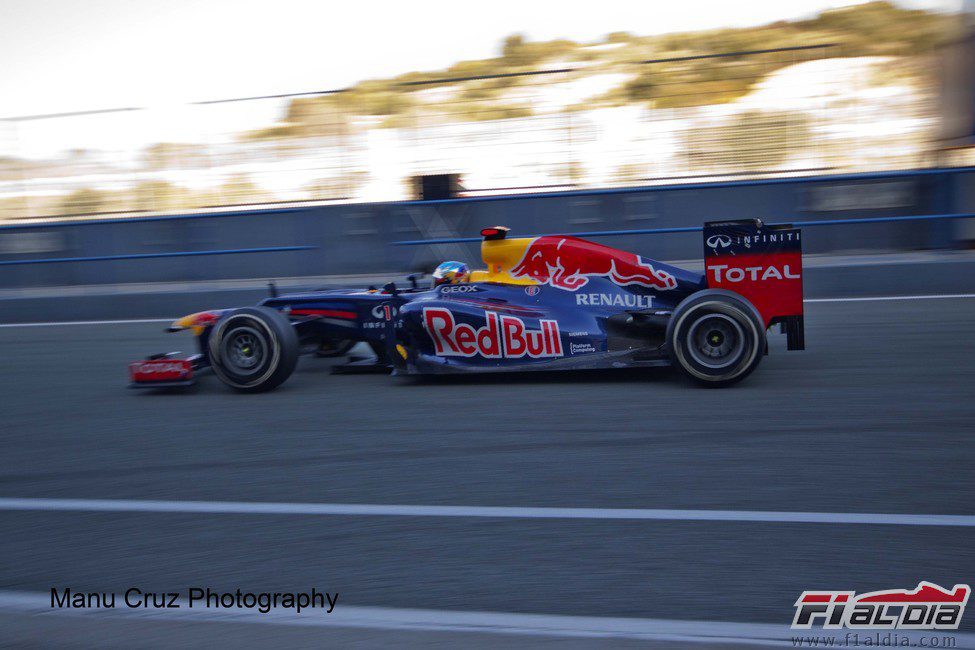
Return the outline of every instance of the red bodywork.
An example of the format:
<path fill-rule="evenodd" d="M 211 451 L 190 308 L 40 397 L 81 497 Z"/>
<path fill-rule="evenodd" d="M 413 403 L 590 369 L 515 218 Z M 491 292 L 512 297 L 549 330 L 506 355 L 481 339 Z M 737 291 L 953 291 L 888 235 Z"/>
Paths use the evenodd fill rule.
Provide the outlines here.
<path fill-rule="evenodd" d="M 705 255 L 706 279 L 708 287 L 732 291 L 746 298 L 758 310 L 767 328 L 774 321 L 790 317 L 802 317 L 803 311 L 801 231 L 796 228 L 764 225 L 759 222 L 730 222 L 705 225 Z"/>
<path fill-rule="evenodd" d="M 129 365 L 130 380 L 137 384 L 186 381 L 192 379 L 193 373 L 192 361 L 188 359 L 163 358 L 134 362 Z"/>
<path fill-rule="evenodd" d="M 727 256 L 708 258 L 706 266 L 708 286 L 736 292 L 749 300 L 761 314 L 767 327 L 777 317 L 802 314 L 802 261 L 800 252 L 779 252 L 781 253 Z"/>
<path fill-rule="evenodd" d="M 637 255 L 573 237 L 559 236 L 542 236 L 534 239 L 529 245 L 522 259 L 509 273 L 516 278 L 525 277 L 563 289 L 574 291 L 586 285 L 590 276 L 601 276 L 609 278 L 618 285 L 635 284 L 663 290 L 676 288 L 676 280 L 670 273 L 656 269 Z"/>

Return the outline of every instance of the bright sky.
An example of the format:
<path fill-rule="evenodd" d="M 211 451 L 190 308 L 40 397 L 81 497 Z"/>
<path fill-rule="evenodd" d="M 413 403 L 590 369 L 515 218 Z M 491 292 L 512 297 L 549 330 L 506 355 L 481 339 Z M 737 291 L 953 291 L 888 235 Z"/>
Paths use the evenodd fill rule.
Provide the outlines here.
<path fill-rule="evenodd" d="M 698 0 L 691 2 L 636 0 L 605 0 L 581 2 L 562 0 L 483 0 L 479 2 L 400 0 L 41 0 L 0 0 L 0 117 L 96 109 L 119 106 L 155 107 L 201 100 L 339 88 L 367 78 L 393 75 L 401 72 L 443 68 L 456 61 L 495 55 L 504 36 L 521 31 L 532 41 L 562 37 L 580 41 L 595 40 L 612 31 L 628 31 L 642 35 L 762 23 L 811 15 L 824 8 L 854 4 L 856 0 Z M 900 5 L 957 10 L 962 0 L 901 0 Z"/>

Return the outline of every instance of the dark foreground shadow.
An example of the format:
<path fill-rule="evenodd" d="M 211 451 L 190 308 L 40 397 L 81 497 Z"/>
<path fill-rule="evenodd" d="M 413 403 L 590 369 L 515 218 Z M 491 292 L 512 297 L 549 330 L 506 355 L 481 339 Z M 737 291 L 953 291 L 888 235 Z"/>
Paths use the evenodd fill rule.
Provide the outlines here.
<path fill-rule="evenodd" d="M 676 382 L 680 380 L 675 371 L 668 367 L 641 368 L 511 372 L 499 372 L 460 374 L 426 375 L 405 375 L 396 377 L 402 385 L 492 385 L 545 383 L 550 384 L 589 383 Z"/>

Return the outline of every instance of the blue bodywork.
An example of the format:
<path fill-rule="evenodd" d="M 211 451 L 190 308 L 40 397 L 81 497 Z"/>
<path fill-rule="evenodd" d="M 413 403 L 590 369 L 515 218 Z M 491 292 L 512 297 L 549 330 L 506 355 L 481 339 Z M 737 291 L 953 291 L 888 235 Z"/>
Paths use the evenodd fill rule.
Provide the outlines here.
<path fill-rule="evenodd" d="M 804 350 L 801 232 L 788 224 L 766 225 L 756 219 L 706 223 L 703 229 L 706 276 L 565 234 L 506 239 L 506 227 L 484 228 L 481 254 L 486 269 L 469 272 L 469 282 L 421 288 L 413 277 L 405 290 L 391 283 L 379 289 L 318 290 L 271 296 L 255 307 L 194 313 L 175 321 L 168 331 L 193 330 L 198 336 L 200 353 L 183 360 L 171 352 L 129 365 L 134 385 L 151 386 L 171 381 L 191 384 L 196 371 L 211 369 L 229 386 L 247 392 L 273 389 L 291 374 L 300 352 L 338 358 L 362 342 L 375 352 L 375 361 L 360 358 L 332 369 L 345 372 L 373 371 L 415 374 L 610 368 L 675 364 L 687 377 L 708 386 L 728 386 L 751 373 L 767 350 L 766 331 L 776 323 L 787 336 L 788 350 Z"/>
<path fill-rule="evenodd" d="M 286 312 L 304 340 L 362 341 L 370 345 L 382 361 L 393 366 L 396 371 L 413 374 L 573 368 L 623 367 L 635 365 L 658 365 L 667 359 L 662 347 L 667 322 L 673 309 L 687 296 L 706 287 L 704 275 L 654 262 L 654 267 L 671 273 L 677 280 L 676 288 L 661 291 L 639 285 L 622 286 L 605 277 L 591 277 L 586 285 L 574 291 L 547 285 L 519 285 L 485 282 L 398 291 L 388 286 L 385 290 L 329 290 L 289 294 L 267 299 L 260 304 Z M 475 341 L 472 355 L 470 341 L 446 341 L 439 352 L 426 314 L 441 315 L 448 311 L 452 334 L 464 329 L 481 331 L 486 347 L 479 347 Z M 541 354 L 518 354 L 521 340 L 532 335 L 539 341 L 542 331 L 547 350 Z M 500 330 L 491 332 L 488 321 L 494 321 Z M 498 340 L 500 350 L 492 348 L 492 340 Z M 506 340 L 503 323 L 512 334 Z"/>

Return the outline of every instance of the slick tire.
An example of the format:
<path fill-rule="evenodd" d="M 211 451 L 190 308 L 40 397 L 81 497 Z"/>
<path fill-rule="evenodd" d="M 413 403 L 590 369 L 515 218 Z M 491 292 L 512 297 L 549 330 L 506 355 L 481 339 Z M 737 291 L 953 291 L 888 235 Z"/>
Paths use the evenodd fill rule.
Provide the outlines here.
<path fill-rule="evenodd" d="M 711 387 L 721 387 L 733 384 L 747 377 L 759 364 L 764 354 L 766 343 L 764 324 L 756 309 L 744 298 L 732 292 L 716 289 L 709 289 L 691 295 L 678 305 L 668 325 L 666 336 L 667 348 L 673 365 L 684 375 L 700 385 Z"/>
<path fill-rule="evenodd" d="M 299 351 L 299 342 L 295 330 L 286 317 L 276 310 L 265 307 L 246 307 L 229 312 L 218 321 L 209 337 L 208 348 L 211 364 L 216 375 L 228 386 L 240 392 L 250 393 L 269 391 L 283 383 L 292 373 L 296 365 Z"/>

